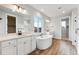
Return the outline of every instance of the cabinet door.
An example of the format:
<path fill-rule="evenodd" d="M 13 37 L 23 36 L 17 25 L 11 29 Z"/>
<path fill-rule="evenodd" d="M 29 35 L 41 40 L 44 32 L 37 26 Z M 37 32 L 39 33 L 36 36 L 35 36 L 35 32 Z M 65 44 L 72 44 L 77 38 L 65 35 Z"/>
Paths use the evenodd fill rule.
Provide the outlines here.
<path fill-rule="evenodd" d="M 31 52 L 31 37 L 26 37 L 24 38 L 18 39 L 18 54 L 21 55 L 25 55 Z"/>
<path fill-rule="evenodd" d="M 18 41 L 18 55 L 24 55 L 24 46 L 25 38 L 20 38 L 22 39 L 18 39 L 17 43 Z"/>
<path fill-rule="evenodd" d="M 25 55 L 31 53 L 32 49 L 31 37 L 27 37 L 25 42 L 24 43 L 24 53 Z"/>
<path fill-rule="evenodd" d="M 1 54 L 4 55 L 16 55 L 16 40 L 9 40 L 11 41 L 6 41 L 1 43 L 1 48 L 2 46 L 1 50 Z M 4 46 L 4 44 L 5 44 L 5 45 Z"/>
<path fill-rule="evenodd" d="M 14 46 L 8 46 L 3 48 L 2 49 L 2 55 L 16 55 L 16 46 L 12 47 Z"/>
<path fill-rule="evenodd" d="M 32 38 L 32 50 L 33 52 L 36 48 L 36 40 L 33 36 Z"/>

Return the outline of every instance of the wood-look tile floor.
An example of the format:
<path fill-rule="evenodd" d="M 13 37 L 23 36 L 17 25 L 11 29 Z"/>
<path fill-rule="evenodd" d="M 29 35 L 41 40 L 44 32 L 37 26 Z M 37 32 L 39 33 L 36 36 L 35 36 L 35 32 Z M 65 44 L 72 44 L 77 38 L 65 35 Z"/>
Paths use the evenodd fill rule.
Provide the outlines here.
<path fill-rule="evenodd" d="M 72 45 L 71 41 L 64 40 L 54 39 L 53 40 L 51 47 L 47 48 L 49 49 L 41 50 L 37 49 L 33 52 L 29 54 L 31 55 L 76 55 L 77 53 L 76 47 Z"/>

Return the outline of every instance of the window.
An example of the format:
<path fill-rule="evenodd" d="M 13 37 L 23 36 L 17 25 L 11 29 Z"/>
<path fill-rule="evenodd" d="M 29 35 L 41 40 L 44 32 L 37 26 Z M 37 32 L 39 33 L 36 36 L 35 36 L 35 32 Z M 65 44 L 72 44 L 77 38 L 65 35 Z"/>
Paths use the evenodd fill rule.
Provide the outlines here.
<path fill-rule="evenodd" d="M 34 16 L 34 32 L 42 32 L 42 27 L 43 23 L 42 25 L 43 20 L 42 17 Z"/>
<path fill-rule="evenodd" d="M 66 21 L 62 21 L 62 27 L 66 27 Z"/>

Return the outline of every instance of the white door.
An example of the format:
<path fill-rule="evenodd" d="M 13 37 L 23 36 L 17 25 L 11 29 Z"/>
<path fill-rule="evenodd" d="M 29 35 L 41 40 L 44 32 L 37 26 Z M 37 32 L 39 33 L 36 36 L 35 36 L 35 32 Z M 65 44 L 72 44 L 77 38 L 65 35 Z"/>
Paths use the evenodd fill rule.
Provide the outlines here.
<path fill-rule="evenodd" d="M 75 8 L 72 12 L 71 23 L 71 31 L 70 29 L 71 32 L 70 37 L 71 35 L 72 45 L 78 46 L 77 45 L 77 20 L 78 22 L 77 17 L 77 13 L 78 13 L 76 9 Z"/>
<path fill-rule="evenodd" d="M 77 37 L 76 35 L 77 39 L 77 53 L 79 56 L 79 19 L 77 19 L 77 27 L 76 32 L 77 30 Z"/>
<path fill-rule="evenodd" d="M 71 36 L 72 34 L 72 45 L 78 46 L 77 45 L 77 20 L 76 15 L 73 16 L 72 25 L 72 31 L 73 29 Z"/>

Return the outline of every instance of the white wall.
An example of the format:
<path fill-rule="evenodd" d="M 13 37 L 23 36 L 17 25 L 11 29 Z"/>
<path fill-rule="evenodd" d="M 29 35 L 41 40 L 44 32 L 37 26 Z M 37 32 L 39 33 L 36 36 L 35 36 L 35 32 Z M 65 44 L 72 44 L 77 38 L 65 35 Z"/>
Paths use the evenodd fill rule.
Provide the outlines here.
<path fill-rule="evenodd" d="M 23 15 L 18 13 L 16 14 L 16 12 L 14 13 L 13 12 L 2 11 L 2 10 L 0 10 L 0 16 L 2 18 L 2 20 L 0 20 L 0 35 L 4 35 L 7 34 L 7 15 L 14 16 L 16 17 L 16 32 L 18 32 L 18 29 L 19 27 L 22 27 L 22 30 L 23 32 L 33 32 L 34 28 L 33 28 L 33 16 L 36 15 L 37 12 L 39 12 L 43 18 L 43 20 L 47 19 L 48 17 L 45 15 L 37 10 L 31 7 L 31 6 L 27 6 L 27 10 L 29 14 L 26 15 Z M 43 26 L 43 32 L 45 28 L 45 25 Z M 27 23 L 25 26 L 25 23 Z M 29 23 L 28 22 L 29 22 Z M 28 24 L 28 25 L 27 24 Z"/>
<path fill-rule="evenodd" d="M 55 31 L 56 35 L 55 33 L 56 37 L 56 38 L 61 39 L 61 18 L 60 17 L 56 19 L 58 20 L 54 22 L 56 22 L 55 29 Z"/>
<path fill-rule="evenodd" d="M 61 17 L 54 17 L 56 18 L 51 18 L 53 27 L 55 37 L 54 35 L 54 38 L 61 39 Z"/>
<path fill-rule="evenodd" d="M 30 22 L 31 18 L 27 17 L 24 17 L 20 15 L 18 15 L 17 20 L 16 28 L 17 26 L 16 30 L 17 29 L 16 31 L 18 32 L 18 28 L 22 28 L 22 32 L 31 32 L 32 30 L 31 31 L 32 26 L 31 28 L 32 23 L 28 23 L 28 19 Z"/>
<path fill-rule="evenodd" d="M 0 35 L 3 35 L 7 33 L 6 30 L 7 32 L 6 27 L 6 17 L 5 13 L 0 11 L 0 18 L 2 18 L 2 20 L 0 20 Z"/>
<path fill-rule="evenodd" d="M 26 18 L 20 15 L 17 15 L 3 11 L 0 11 L 0 18 L 2 18 L 2 20 L 0 20 L 0 35 L 8 34 L 7 33 L 7 15 L 8 15 L 16 17 L 16 32 L 18 32 L 18 28 L 20 27 L 21 28 L 22 27 L 23 28 L 23 32 L 30 32 L 31 30 L 31 24 L 27 24 L 29 25 L 27 27 L 24 23 L 25 20 L 26 24 L 28 19 L 27 18 L 29 17 Z"/>

